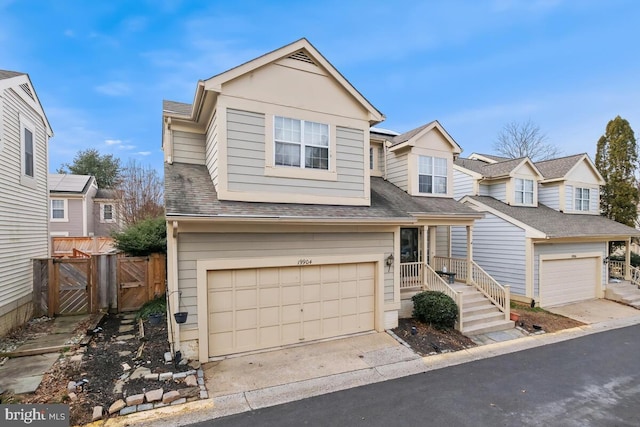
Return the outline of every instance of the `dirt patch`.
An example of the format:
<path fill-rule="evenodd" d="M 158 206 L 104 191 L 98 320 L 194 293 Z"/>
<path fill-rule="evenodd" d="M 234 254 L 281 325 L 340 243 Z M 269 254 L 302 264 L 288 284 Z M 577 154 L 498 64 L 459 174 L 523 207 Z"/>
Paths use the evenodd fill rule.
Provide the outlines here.
<path fill-rule="evenodd" d="M 412 349 L 422 356 L 425 356 L 456 351 L 476 346 L 473 341 L 455 329 L 440 330 L 432 326 L 411 318 L 412 319 L 399 319 L 399 326 L 392 330 L 396 335 L 410 345 Z"/>
<path fill-rule="evenodd" d="M 532 308 L 528 305 L 512 302 L 512 306 L 511 311 L 519 314 L 519 319 L 515 324 L 529 333 L 534 333 L 542 330 L 546 332 L 554 332 L 584 325 L 582 322 L 549 312 L 538 307 Z"/>
<path fill-rule="evenodd" d="M 164 392 L 189 388 L 183 380 L 170 380 L 164 381 L 140 379 L 126 380 L 124 374 L 130 373 L 138 367 L 147 367 L 152 373 L 175 372 L 183 372 L 193 368 L 187 365 L 177 365 L 173 362 L 165 363 L 164 354 L 171 350 L 167 338 L 167 326 L 164 318 L 157 326 L 144 321 L 144 337 L 124 340 L 120 338 L 124 333 L 118 332 L 122 319 L 119 315 L 107 315 L 99 325 L 101 329 L 96 331 L 87 346 L 71 350 L 64 354 L 45 375 L 41 384 L 34 394 L 6 397 L 2 400 L 7 403 L 64 403 L 70 405 L 70 425 L 81 425 L 91 422 L 93 406 L 103 406 L 106 412 L 110 405 L 119 399 L 163 387 Z M 83 387 L 75 390 L 75 396 L 66 389 L 70 381 L 79 381 L 83 379 L 88 381 Z M 121 393 L 114 389 L 121 377 L 125 379 Z M 71 356 L 83 354 L 82 362 L 71 362 Z M 134 324 L 134 330 L 125 334 L 137 335 L 139 330 L 137 320 Z M 19 332 L 21 336 L 29 335 L 25 332 Z"/>

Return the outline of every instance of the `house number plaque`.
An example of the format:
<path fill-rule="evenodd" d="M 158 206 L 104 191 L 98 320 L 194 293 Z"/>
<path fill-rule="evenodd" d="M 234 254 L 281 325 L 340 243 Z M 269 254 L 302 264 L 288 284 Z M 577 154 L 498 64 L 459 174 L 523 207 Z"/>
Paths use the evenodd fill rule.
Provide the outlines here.
<path fill-rule="evenodd" d="M 312 260 L 310 259 L 299 259 L 298 261 L 298 265 L 308 265 L 312 264 Z"/>

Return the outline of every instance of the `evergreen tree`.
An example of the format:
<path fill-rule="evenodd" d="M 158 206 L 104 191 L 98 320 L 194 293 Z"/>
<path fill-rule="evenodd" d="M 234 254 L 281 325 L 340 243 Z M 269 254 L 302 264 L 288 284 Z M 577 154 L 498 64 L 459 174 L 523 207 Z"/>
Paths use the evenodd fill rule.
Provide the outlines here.
<path fill-rule="evenodd" d="M 72 164 L 66 163 L 61 165 L 57 172 L 65 174 L 68 173 L 79 175 L 91 175 L 95 177 L 99 188 L 106 189 L 115 188 L 119 181 L 121 169 L 120 163 L 120 159 L 111 155 L 101 155 L 97 149 L 92 148 L 79 151 L 74 158 Z"/>
<path fill-rule="evenodd" d="M 637 206 L 640 198 L 635 174 L 638 163 L 638 158 L 636 140 L 634 133 L 627 120 L 618 116 L 607 124 L 605 134 L 598 139 L 595 165 L 605 180 L 605 184 L 601 189 L 600 205 L 602 215 L 606 217 L 635 228 L 637 218 Z"/>

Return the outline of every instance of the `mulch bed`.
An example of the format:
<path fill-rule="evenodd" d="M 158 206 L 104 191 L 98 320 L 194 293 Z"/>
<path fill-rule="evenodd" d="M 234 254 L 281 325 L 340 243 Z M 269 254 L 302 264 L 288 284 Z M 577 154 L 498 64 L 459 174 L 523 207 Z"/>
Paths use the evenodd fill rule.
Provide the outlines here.
<path fill-rule="evenodd" d="M 119 399 L 163 387 L 164 392 L 187 388 L 184 382 L 148 380 L 142 379 L 130 380 L 124 384 L 122 395 L 114 393 L 114 386 L 124 372 L 123 363 L 130 365 L 129 373 L 141 366 L 149 368 L 152 373 L 175 372 L 183 372 L 193 368 L 185 364 L 176 366 L 173 362 L 166 364 L 164 360 L 164 354 L 171 350 L 167 338 L 167 326 L 164 318 L 158 325 L 151 325 L 148 321 L 144 322 L 144 338 L 119 341 L 117 337 L 124 334 L 118 332 L 121 320 L 118 315 L 106 315 L 100 325 L 102 330 L 94 334 L 92 339 L 85 349 L 82 362 L 71 362 L 70 358 L 75 351 L 68 352 L 56 362 L 50 371 L 46 373 L 40 386 L 35 393 L 30 395 L 15 396 L 6 403 L 65 403 L 70 405 L 70 425 L 79 425 L 91 422 L 93 406 L 103 406 L 106 411 L 112 403 Z M 78 381 L 82 379 L 89 381 L 84 388 L 76 392 L 77 398 L 72 400 L 67 389 L 68 381 Z M 126 334 L 138 334 L 138 325 L 136 320 L 134 331 Z M 136 357 L 142 345 L 142 350 L 139 358 Z M 128 355 L 119 355 L 127 351 L 132 352 Z"/>
<path fill-rule="evenodd" d="M 549 312 L 539 308 L 532 308 L 528 305 L 517 303 L 513 303 L 511 311 L 519 314 L 519 319 L 515 324 L 529 333 L 535 333 L 542 330 L 549 333 L 584 325 L 584 323 L 559 315 Z"/>
<path fill-rule="evenodd" d="M 407 343 L 415 351 L 422 356 L 425 356 L 456 351 L 476 346 L 473 341 L 455 329 L 449 329 L 441 330 L 412 318 L 410 319 L 399 319 L 398 327 L 392 330 L 396 335 Z M 412 332 L 412 327 L 416 327 L 415 334 Z"/>

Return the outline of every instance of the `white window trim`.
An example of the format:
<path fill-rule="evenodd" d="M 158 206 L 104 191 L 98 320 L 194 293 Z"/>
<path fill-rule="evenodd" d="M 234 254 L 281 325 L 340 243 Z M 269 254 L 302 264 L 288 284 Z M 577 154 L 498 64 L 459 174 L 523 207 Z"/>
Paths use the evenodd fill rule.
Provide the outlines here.
<path fill-rule="evenodd" d="M 536 206 L 536 183 L 533 179 L 525 178 L 514 178 L 513 185 L 514 186 L 513 190 L 514 204 L 522 206 Z M 526 184 L 529 180 L 532 184 L 531 192 L 526 190 Z M 518 180 L 522 181 L 522 186 L 523 190 L 519 192 L 517 184 Z M 525 195 L 531 193 L 531 203 L 527 203 Z M 522 202 L 518 201 L 518 197 L 517 197 L 520 192 L 522 195 Z"/>
<path fill-rule="evenodd" d="M 418 176 L 417 189 L 419 194 L 425 194 L 441 196 L 449 193 L 450 182 L 449 177 L 449 164 L 447 159 L 443 157 L 439 157 L 430 155 L 418 155 L 417 160 L 417 172 Z M 432 192 L 424 192 L 420 191 L 420 176 L 432 176 Z M 432 174 L 420 173 L 420 158 L 431 158 L 431 166 Z M 437 159 L 444 160 L 447 168 L 445 175 L 436 174 L 435 161 Z M 435 182 L 435 177 L 441 178 L 445 178 L 445 192 L 436 192 L 434 191 L 436 187 Z"/>
<path fill-rule="evenodd" d="M 53 198 L 51 200 L 50 198 L 49 208 L 49 212 L 50 222 L 69 222 L 68 211 L 68 199 Z M 53 218 L 53 201 L 63 201 L 64 216 L 61 218 Z"/>
<path fill-rule="evenodd" d="M 330 124 L 284 116 L 275 115 L 273 117 L 273 156 L 273 163 L 275 167 L 282 168 L 308 169 L 318 171 L 330 171 L 332 162 L 331 155 L 331 129 Z M 300 122 L 301 141 L 299 142 L 282 140 L 276 140 L 276 132 L 275 121 L 278 117 L 291 120 L 295 120 Z M 299 160 L 300 166 L 277 165 L 275 160 L 276 152 L 276 145 L 278 142 L 282 144 L 296 144 L 300 146 L 300 156 Z M 323 125 L 327 127 L 327 145 L 325 146 L 305 142 L 304 138 L 305 132 L 305 123 L 315 123 Z M 306 167 L 306 147 L 322 148 L 327 150 L 327 169 L 315 168 L 310 168 Z"/>
<path fill-rule="evenodd" d="M 20 163 L 21 173 L 20 180 L 21 184 L 35 189 L 37 184 L 37 151 L 36 128 L 32 121 L 27 118 L 21 113 L 19 118 L 20 126 Z M 26 147 L 25 144 L 25 130 L 29 130 L 32 134 L 33 140 L 33 176 L 26 175 L 25 166 Z"/>
<path fill-rule="evenodd" d="M 335 163 L 336 155 L 336 129 L 335 125 L 321 119 L 317 119 L 313 117 L 297 119 L 298 120 L 310 121 L 329 125 L 329 157 L 328 170 L 297 167 L 291 167 L 275 165 L 275 116 L 293 118 L 290 112 L 277 112 L 279 113 L 266 115 L 265 120 L 265 134 L 268 140 L 270 134 L 271 141 L 265 141 L 265 170 L 264 175 L 273 177 L 327 181 L 338 181 Z"/>
<path fill-rule="evenodd" d="M 579 187 L 575 186 L 574 189 L 573 207 L 574 211 L 579 212 L 590 212 L 591 208 L 591 194 L 592 192 L 591 188 L 585 187 Z M 582 195 L 584 195 L 584 190 L 588 191 L 589 197 L 585 199 L 584 197 L 578 198 L 578 191 Z M 580 201 L 581 208 L 577 208 L 578 201 Z M 584 205 L 586 201 L 586 209 L 582 209 Z"/>
<path fill-rule="evenodd" d="M 100 203 L 100 223 L 115 223 L 116 221 L 116 213 L 115 204 L 113 203 Z M 112 206 L 112 218 L 110 219 L 105 219 L 104 214 L 104 207 L 106 206 L 108 205 Z"/>

